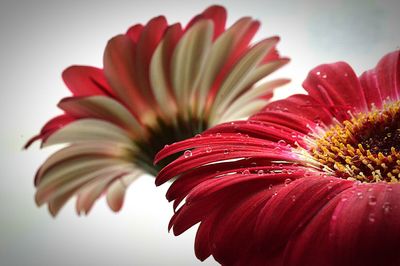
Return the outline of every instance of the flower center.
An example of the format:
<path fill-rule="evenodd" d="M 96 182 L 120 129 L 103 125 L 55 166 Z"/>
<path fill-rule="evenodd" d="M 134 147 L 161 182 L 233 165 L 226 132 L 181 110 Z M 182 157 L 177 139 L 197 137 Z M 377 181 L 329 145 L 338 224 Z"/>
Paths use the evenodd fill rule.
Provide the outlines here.
<path fill-rule="evenodd" d="M 400 101 L 385 104 L 382 109 L 373 108 L 369 113 L 361 113 L 348 120 L 336 124 L 327 129 L 323 136 L 314 140 L 315 143 L 309 151 L 314 158 L 323 165 L 324 170 L 334 174 L 339 177 L 347 179 L 358 180 L 364 182 L 377 182 L 381 181 L 392 182 L 400 182 Z"/>

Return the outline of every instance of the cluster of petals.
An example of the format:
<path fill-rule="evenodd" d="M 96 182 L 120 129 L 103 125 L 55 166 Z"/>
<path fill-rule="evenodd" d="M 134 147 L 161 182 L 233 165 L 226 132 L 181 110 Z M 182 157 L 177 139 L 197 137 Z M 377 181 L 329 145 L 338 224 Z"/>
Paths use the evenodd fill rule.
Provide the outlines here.
<path fill-rule="evenodd" d="M 334 171 L 326 171 L 323 165 L 316 164 L 305 154 L 310 148 L 310 142 L 337 124 L 350 120 L 355 116 L 384 108 L 385 104 L 399 103 L 400 99 L 400 51 L 395 51 L 384 56 L 375 67 L 358 77 L 350 66 L 343 62 L 321 65 L 312 70 L 302 85 L 308 94 L 298 94 L 268 104 L 264 109 L 247 120 L 221 124 L 208 130 L 200 136 L 176 143 L 162 150 L 156 157 L 156 162 L 178 152 L 189 151 L 191 156 L 181 156 L 167 166 L 158 175 L 155 182 L 159 185 L 169 180 L 175 179 L 167 193 L 167 199 L 174 202 L 175 213 L 169 225 L 177 236 L 196 224 L 200 222 L 195 241 L 195 253 L 200 260 L 204 260 L 211 255 L 223 265 L 400 265 L 399 247 L 400 233 L 400 182 L 363 182 L 350 178 L 344 178 Z M 400 121 L 394 121 L 398 127 Z"/>
<path fill-rule="evenodd" d="M 35 199 L 39 206 L 46 203 L 54 216 L 70 198 L 77 195 L 77 213 L 87 213 L 98 198 L 105 193 L 111 210 L 117 211 L 121 208 L 126 189 L 130 183 L 143 173 L 156 174 L 161 167 L 153 165 L 154 155 L 167 144 L 191 137 L 209 127 L 221 122 L 248 116 L 261 109 L 272 96 L 273 89 L 288 82 L 285 78 L 261 83 L 259 81 L 288 62 L 287 58 L 280 57 L 275 48 L 279 38 L 271 37 L 252 44 L 252 40 L 259 27 L 259 22 L 248 17 L 242 18 L 226 29 L 226 10 L 219 6 L 213 6 L 196 16 L 183 28 L 179 23 L 169 24 L 163 16 L 153 18 L 145 25 L 135 24 L 125 33 L 112 38 L 107 44 L 104 54 L 104 65 L 102 69 L 89 66 L 71 66 L 63 72 L 63 79 L 73 96 L 61 100 L 58 106 L 64 113 L 50 120 L 42 129 L 40 133 L 28 142 L 27 147 L 36 140 L 41 140 L 43 147 L 60 144 L 65 146 L 50 156 L 38 170 L 35 180 L 37 191 Z"/>

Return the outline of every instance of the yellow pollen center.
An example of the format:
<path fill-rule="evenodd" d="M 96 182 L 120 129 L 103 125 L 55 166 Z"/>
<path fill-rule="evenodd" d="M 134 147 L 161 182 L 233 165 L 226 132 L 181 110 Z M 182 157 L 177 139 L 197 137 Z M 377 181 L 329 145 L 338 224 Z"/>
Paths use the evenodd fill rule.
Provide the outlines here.
<path fill-rule="evenodd" d="M 336 176 L 347 179 L 358 180 L 364 182 L 378 182 L 382 181 L 391 182 L 399 182 L 400 178 L 400 101 L 385 104 L 382 109 L 373 108 L 369 113 L 360 113 L 350 119 L 334 125 L 328 128 L 322 137 L 314 139 L 315 144 L 309 149 L 310 154 L 330 172 L 334 172 Z"/>

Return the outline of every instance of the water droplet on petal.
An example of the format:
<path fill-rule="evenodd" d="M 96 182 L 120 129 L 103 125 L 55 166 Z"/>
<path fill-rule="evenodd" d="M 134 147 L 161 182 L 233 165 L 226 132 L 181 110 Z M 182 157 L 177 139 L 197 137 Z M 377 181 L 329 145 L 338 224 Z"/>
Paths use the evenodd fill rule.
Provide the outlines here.
<path fill-rule="evenodd" d="M 245 175 L 249 175 L 250 173 L 251 172 L 247 169 L 243 171 L 242 174 Z"/>
<path fill-rule="evenodd" d="M 385 202 L 382 207 L 384 212 L 384 214 L 389 214 L 391 210 L 391 206 L 390 202 Z"/>
<path fill-rule="evenodd" d="M 201 134 L 197 134 L 196 133 L 195 138 L 201 138 L 203 136 Z"/>
<path fill-rule="evenodd" d="M 188 150 L 187 149 L 184 153 L 184 157 L 187 158 L 192 156 L 192 151 Z"/>
<path fill-rule="evenodd" d="M 258 170 L 257 174 L 260 176 L 264 175 L 264 171 L 261 169 L 262 170 Z"/>
<path fill-rule="evenodd" d="M 362 192 L 358 192 L 357 195 L 360 200 L 361 198 L 362 200 L 363 196 Z"/>
<path fill-rule="evenodd" d="M 229 150 L 228 149 L 224 149 L 224 153 L 225 155 L 229 154 Z"/>
<path fill-rule="evenodd" d="M 368 202 L 370 206 L 372 206 L 376 205 L 377 201 L 376 197 L 374 195 L 370 195 L 368 198 Z"/>
<path fill-rule="evenodd" d="M 271 183 L 268 188 L 270 191 L 273 187 L 273 185 Z"/>
<path fill-rule="evenodd" d="M 296 196 L 294 194 L 291 198 L 294 203 L 296 200 Z"/>
<path fill-rule="evenodd" d="M 212 152 L 212 148 L 209 146 L 207 147 L 206 148 L 206 153 L 211 153 Z"/>
<path fill-rule="evenodd" d="M 168 148 L 170 146 L 167 144 L 163 146 L 165 147 L 163 148 Z"/>
<path fill-rule="evenodd" d="M 336 221 L 337 220 L 337 216 L 335 215 L 334 215 L 331 217 L 332 221 Z"/>
<path fill-rule="evenodd" d="M 368 219 L 370 223 L 374 223 L 375 221 L 375 214 L 374 213 L 370 213 L 368 217 Z"/>
<path fill-rule="evenodd" d="M 327 75 L 325 74 L 324 73 L 321 77 L 325 79 L 327 78 Z"/>
<path fill-rule="evenodd" d="M 279 140 L 278 143 L 280 146 L 286 146 L 286 141 L 284 140 Z"/>
<path fill-rule="evenodd" d="M 288 185 L 293 181 L 289 178 L 284 181 L 286 187 Z"/>
<path fill-rule="evenodd" d="M 317 73 L 316 71 L 316 75 L 318 75 L 318 77 L 321 73 L 319 70 Z"/>
<path fill-rule="evenodd" d="M 221 133 L 216 133 L 216 137 L 221 137 Z"/>

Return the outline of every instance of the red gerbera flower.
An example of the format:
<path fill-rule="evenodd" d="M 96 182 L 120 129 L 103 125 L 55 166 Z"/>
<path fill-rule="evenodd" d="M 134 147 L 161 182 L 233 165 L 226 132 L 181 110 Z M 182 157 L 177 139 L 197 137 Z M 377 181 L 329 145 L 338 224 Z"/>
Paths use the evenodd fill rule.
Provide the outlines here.
<path fill-rule="evenodd" d="M 374 69 L 365 72 L 358 79 L 350 66 L 342 62 L 318 66 L 312 70 L 303 85 L 308 95 L 296 95 L 271 103 L 247 121 L 222 124 L 209 130 L 201 137 L 180 142 L 162 150 L 157 157 L 157 161 L 181 150 L 190 150 L 191 157 L 181 156 L 162 170 L 156 180 L 158 185 L 174 177 L 179 177 L 172 185 L 167 194 L 168 200 L 175 200 L 175 209 L 184 198 L 184 205 L 177 210 L 170 223 L 177 236 L 200 221 L 195 244 L 195 253 L 202 261 L 212 254 L 219 263 L 226 265 L 400 265 L 399 245 L 400 231 L 400 50 L 384 56 Z"/>
<path fill-rule="evenodd" d="M 212 6 L 194 18 L 183 29 L 179 23 L 170 26 L 163 16 L 154 18 L 145 25 L 134 25 L 125 34 L 116 36 L 108 42 L 104 55 L 104 69 L 86 66 L 73 66 L 65 70 L 62 77 L 74 96 L 62 100 L 58 105 L 65 113 L 47 122 L 39 135 L 33 138 L 27 145 L 38 139 L 42 140 L 42 147 L 62 143 L 68 145 L 46 160 L 38 172 L 35 181 L 37 187 L 36 200 L 39 206 L 47 202 L 51 213 L 55 215 L 70 197 L 78 194 L 77 211 L 87 213 L 97 198 L 106 193 L 109 206 L 115 211 L 121 208 L 126 187 L 144 172 L 155 175 L 160 168 L 153 165 L 154 155 L 167 144 L 190 137 L 217 123 L 247 116 L 262 108 L 272 95 L 272 89 L 289 82 L 283 79 L 259 84 L 260 80 L 287 63 L 288 59 L 280 57 L 275 48 L 279 37 L 267 38 L 253 45 L 249 44 L 259 27 L 259 22 L 247 17 L 241 19 L 225 30 L 226 10 L 219 6 Z"/>

